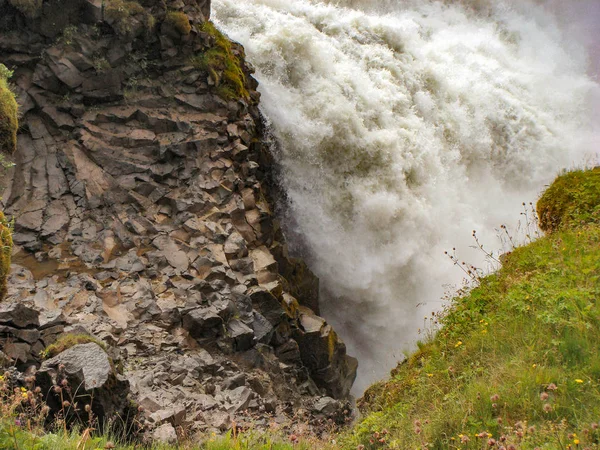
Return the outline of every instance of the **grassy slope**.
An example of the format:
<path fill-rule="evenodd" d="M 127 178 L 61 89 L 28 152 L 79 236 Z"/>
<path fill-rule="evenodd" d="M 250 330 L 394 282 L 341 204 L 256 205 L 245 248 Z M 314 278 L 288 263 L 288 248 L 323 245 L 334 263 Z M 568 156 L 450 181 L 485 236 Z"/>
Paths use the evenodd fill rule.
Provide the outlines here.
<path fill-rule="evenodd" d="M 562 227 L 557 231 L 508 255 L 500 271 L 482 280 L 481 284 L 467 295 L 459 298 L 441 321 L 443 327 L 430 342 L 419 344 L 419 350 L 396 368 L 390 381 L 377 384 L 370 388 L 362 402 L 368 414 L 343 441 L 349 449 L 362 444 L 367 448 L 495 448 L 513 445 L 519 449 L 550 448 L 597 448 L 599 435 L 596 423 L 600 418 L 600 227 L 592 224 L 577 228 Z M 590 183 L 591 189 L 597 189 L 600 184 Z M 596 171 L 589 176 L 600 177 L 600 172 Z"/>

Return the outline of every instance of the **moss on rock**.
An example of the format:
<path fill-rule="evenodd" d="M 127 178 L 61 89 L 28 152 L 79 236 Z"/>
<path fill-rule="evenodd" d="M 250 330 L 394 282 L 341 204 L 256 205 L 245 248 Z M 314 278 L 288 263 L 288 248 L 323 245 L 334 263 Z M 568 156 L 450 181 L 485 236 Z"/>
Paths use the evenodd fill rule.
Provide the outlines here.
<path fill-rule="evenodd" d="M 54 357 L 68 349 L 77 345 L 89 343 L 94 343 L 98 345 L 106 351 L 106 344 L 98 339 L 92 336 L 84 334 L 64 334 L 56 342 L 50 345 L 44 350 L 43 355 L 46 358 Z"/>
<path fill-rule="evenodd" d="M 132 30 L 131 19 L 133 16 L 140 15 L 143 22 L 147 24 L 148 22 L 146 10 L 137 1 L 111 0 L 107 0 L 104 5 L 104 16 L 118 34 L 123 35 L 129 34 Z"/>
<path fill-rule="evenodd" d="M 216 28 L 212 22 L 204 22 L 201 27 L 201 31 L 211 36 L 214 41 L 212 48 L 192 60 L 193 64 L 208 72 L 214 80 L 217 87 L 217 93 L 223 98 L 228 100 L 247 99 L 250 97 L 246 85 L 246 78 L 242 66 L 242 57 L 235 54 L 232 48 L 232 43 Z"/>
<path fill-rule="evenodd" d="M 553 232 L 561 229 L 574 227 L 592 223 L 600 223 L 600 166 L 590 170 L 578 170 L 565 173 L 559 176 L 544 193 L 537 203 L 537 210 L 541 229 L 546 232 Z"/>
<path fill-rule="evenodd" d="M 17 9 L 24 15 L 29 19 L 33 19 L 37 18 L 40 14 L 42 9 L 42 0 L 8 0 L 11 5 Z"/>
<path fill-rule="evenodd" d="M 191 25 L 188 16 L 184 12 L 178 11 L 173 11 L 166 14 L 165 22 L 173 27 L 177 32 L 183 36 L 189 35 L 191 31 Z"/>
<path fill-rule="evenodd" d="M 18 123 L 18 106 L 13 93 L 8 86 L 7 77 L 11 74 L 4 65 L 0 64 L 0 151 L 9 153 L 13 153 L 16 148 Z"/>
<path fill-rule="evenodd" d="M 7 288 L 7 278 L 10 271 L 12 247 L 13 245 L 11 229 L 3 213 L 0 211 L 0 300 L 2 300 L 6 294 Z"/>

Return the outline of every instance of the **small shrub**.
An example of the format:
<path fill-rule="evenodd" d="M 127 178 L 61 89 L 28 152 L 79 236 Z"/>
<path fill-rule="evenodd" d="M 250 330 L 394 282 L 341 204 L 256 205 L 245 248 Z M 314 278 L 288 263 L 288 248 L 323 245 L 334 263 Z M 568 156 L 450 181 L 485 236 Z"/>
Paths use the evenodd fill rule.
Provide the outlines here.
<path fill-rule="evenodd" d="M 212 48 L 202 54 L 192 58 L 191 63 L 195 66 L 200 68 L 208 72 L 214 80 L 217 87 L 217 93 L 223 98 L 230 100 L 234 100 L 242 98 L 249 99 L 249 94 L 246 88 L 246 79 L 242 67 L 242 62 L 241 58 L 233 53 L 231 42 L 210 22 L 206 22 L 202 24 L 201 30 L 213 37 L 214 43 Z"/>
<path fill-rule="evenodd" d="M 553 232 L 559 229 L 583 225 L 591 223 L 600 223 L 600 166 L 590 170 L 577 170 L 560 175 L 544 193 L 537 203 L 537 207 L 540 228 L 546 232 Z"/>
<path fill-rule="evenodd" d="M 59 39 L 60 42 L 66 45 L 71 45 L 75 36 L 78 31 L 78 27 L 74 25 L 68 25 L 63 31 L 62 35 Z"/>
<path fill-rule="evenodd" d="M 65 334 L 59 338 L 56 342 L 47 347 L 43 352 L 43 358 L 51 358 L 74 346 L 89 343 L 95 343 L 105 350 L 106 350 L 106 344 L 93 336 L 82 334 Z"/>
<path fill-rule="evenodd" d="M 13 74 L 4 65 L 0 64 L 0 151 L 11 153 L 16 149 L 16 145 L 18 124 L 18 107 L 13 93 L 8 86 L 8 78 Z"/>
<path fill-rule="evenodd" d="M 183 36 L 190 34 L 191 30 L 191 25 L 188 16 L 184 12 L 176 11 L 168 12 L 164 22 L 170 25 L 179 32 Z"/>
<path fill-rule="evenodd" d="M 9 0 L 9 3 L 18 10 L 29 19 L 33 19 L 37 18 L 40 14 L 42 6 L 42 0 Z"/>
<path fill-rule="evenodd" d="M 107 59 L 103 57 L 95 57 L 92 62 L 95 70 L 97 71 L 95 72 L 101 73 L 111 69 L 111 66 Z"/>
<path fill-rule="evenodd" d="M 13 246 L 12 235 L 12 230 L 3 213 L 0 211 L 0 302 L 6 294 L 7 288 L 7 278 L 10 271 L 12 246 Z"/>

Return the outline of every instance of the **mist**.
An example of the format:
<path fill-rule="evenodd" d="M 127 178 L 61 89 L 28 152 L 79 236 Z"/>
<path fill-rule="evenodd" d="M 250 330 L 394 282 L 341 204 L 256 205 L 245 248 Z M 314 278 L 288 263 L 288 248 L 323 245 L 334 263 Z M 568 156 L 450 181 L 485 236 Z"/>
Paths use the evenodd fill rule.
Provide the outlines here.
<path fill-rule="evenodd" d="M 288 201 L 283 220 L 294 251 L 301 253 L 321 280 L 323 314 L 339 332 L 360 364 L 355 394 L 386 374 L 432 327 L 430 316 L 445 307 L 444 294 L 461 285 L 463 274 L 449 262 L 443 251 L 456 247 L 461 258 L 487 270 L 484 256 L 472 248 L 471 230 L 477 230 L 486 248 L 501 249 L 494 230 L 502 223 L 516 229 L 523 202 L 532 202 L 560 170 L 597 161 L 599 95 L 598 72 L 598 2 L 583 1 L 564 6 L 561 2 L 463 1 L 371 1 L 355 0 L 320 2 L 305 0 L 215 0 L 215 21 L 245 47 L 261 85 L 262 109 L 280 146 L 276 155 Z"/>

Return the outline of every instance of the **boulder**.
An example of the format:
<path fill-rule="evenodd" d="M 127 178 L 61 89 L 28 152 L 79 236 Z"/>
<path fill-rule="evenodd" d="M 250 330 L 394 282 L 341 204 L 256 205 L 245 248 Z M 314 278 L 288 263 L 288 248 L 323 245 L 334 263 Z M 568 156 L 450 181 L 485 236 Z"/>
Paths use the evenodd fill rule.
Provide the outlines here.
<path fill-rule="evenodd" d="M 176 444 L 178 439 L 176 431 L 174 427 L 169 423 L 164 423 L 155 429 L 152 434 L 153 440 L 162 443 L 170 445 Z"/>
<path fill-rule="evenodd" d="M 128 404 L 129 382 L 116 373 L 111 360 L 105 350 L 96 343 L 88 343 L 73 346 L 54 357 L 44 362 L 36 374 L 37 385 L 41 387 L 51 412 L 55 414 L 62 411 L 61 402 L 67 396 L 64 392 L 61 401 L 61 394 L 54 386 L 58 386 L 68 391 L 73 403 L 77 402 L 80 414 L 88 403 L 94 415 L 98 418 L 99 426 L 102 427 L 107 419 L 116 416 L 127 417 L 126 410 Z M 77 414 L 72 407 L 70 413 L 66 419 L 70 422 L 76 421 Z M 62 385 L 66 379 L 66 387 Z"/>
<path fill-rule="evenodd" d="M 356 377 L 356 372 L 358 364 L 356 359 L 347 355 L 345 345 L 338 336 L 330 325 L 322 318 L 313 314 L 305 308 L 300 315 L 300 321 L 301 329 L 295 330 L 293 336 L 298 344 L 302 361 L 319 387 L 324 388 L 328 394 L 335 398 L 344 398 L 348 396 L 353 383 Z"/>

